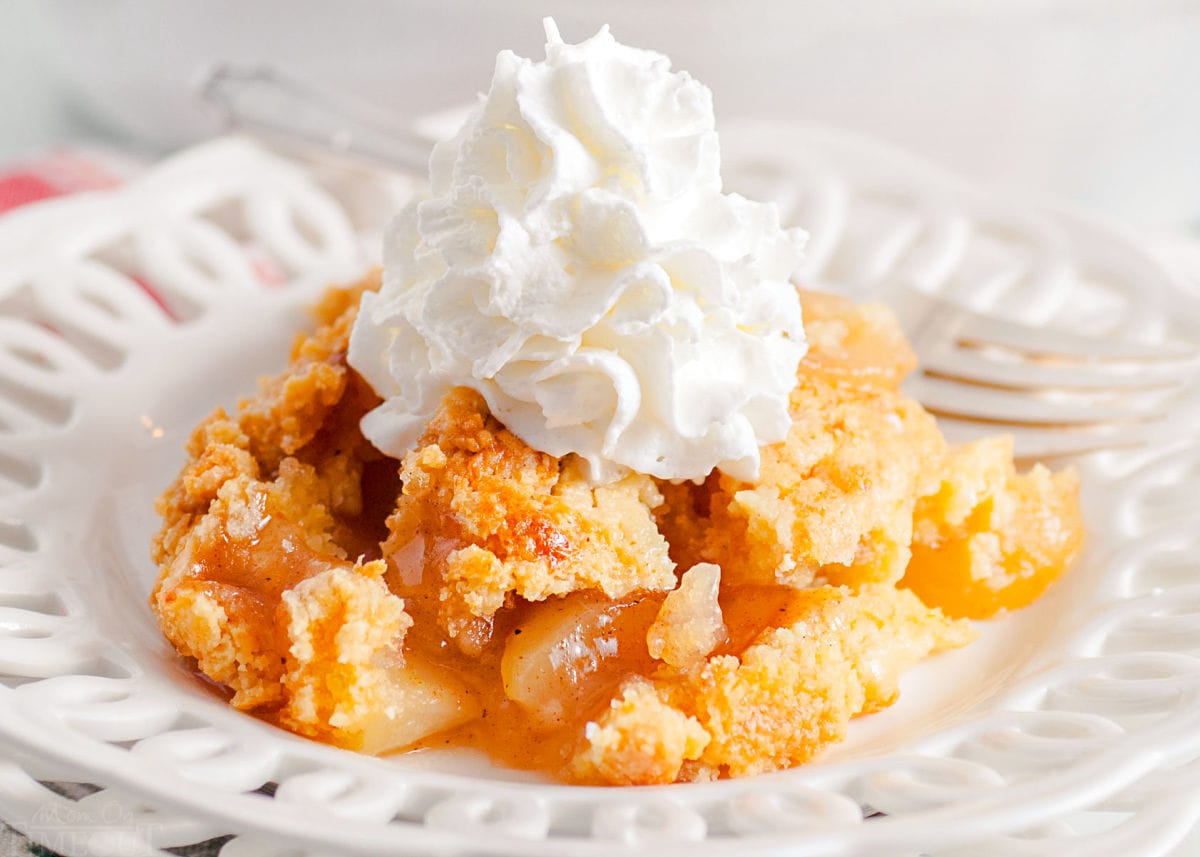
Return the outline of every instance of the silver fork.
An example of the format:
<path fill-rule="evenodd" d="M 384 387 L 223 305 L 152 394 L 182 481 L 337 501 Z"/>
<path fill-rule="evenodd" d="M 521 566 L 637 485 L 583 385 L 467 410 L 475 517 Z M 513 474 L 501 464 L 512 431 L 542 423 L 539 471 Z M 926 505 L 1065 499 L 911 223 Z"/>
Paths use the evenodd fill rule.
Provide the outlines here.
<path fill-rule="evenodd" d="M 1197 423 L 1176 411 L 1178 393 L 1200 382 L 1200 360 L 1195 346 L 1174 342 L 1149 344 L 1009 321 L 973 311 L 905 285 L 891 285 L 883 297 L 896 314 L 918 357 L 918 369 L 906 382 L 907 390 L 934 414 L 952 439 L 968 439 L 999 431 L 1013 435 L 1017 457 L 1041 459 L 1144 444 L 1196 433 Z"/>
<path fill-rule="evenodd" d="M 919 357 L 919 371 L 905 383 L 910 393 L 935 415 L 952 439 L 963 439 L 1001 432 L 1013 435 L 1018 458 L 1039 459 L 1138 445 L 1196 429 L 1191 420 L 1172 420 L 1174 392 L 1200 381 L 1200 350 L 1185 343 L 1146 344 L 1006 321 L 896 283 L 875 295 L 893 309 Z M 217 64 L 201 80 L 198 93 L 231 127 L 249 131 L 288 150 L 336 156 L 417 174 L 425 172 L 431 142 L 373 107 L 290 78 L 271 68 Z"/>

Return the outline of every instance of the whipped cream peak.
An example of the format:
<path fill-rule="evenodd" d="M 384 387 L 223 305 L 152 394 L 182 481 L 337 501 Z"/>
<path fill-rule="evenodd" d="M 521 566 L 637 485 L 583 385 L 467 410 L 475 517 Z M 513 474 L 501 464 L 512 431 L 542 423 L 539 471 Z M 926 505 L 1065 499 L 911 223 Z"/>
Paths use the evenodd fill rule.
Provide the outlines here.
<path fill-rule="evenodd" d="M 659 53 L 620 45 L 605 27 L 582 44 L 565 44 L 548 18 L 545 62 L 534 62 L 504 50 L 498 55 L 491 88 L 454 138 L 436 145 L 430 159 L 430 192 L 398 215 L 385 234 L 383 288 L 365 296 L 351 337 L 349 360 L 385 401 L 363 419 L 363 432 L 381 451 L 398 457 L 410 450 L 443 396 L 456 385 L 478 389 L 498 420 L 533 447 L 557 456 L 576 454 L 586 462 L 595 481 L 608 481 L 630 470 L 672 480 L 699 480 L 716 468 L 743 480 L 757 477 L 760 446 L 784 439 L 790 424 L 788 401 L 805 344 L 798 292 L 789 279 L 801 260 L 803 232 L 781 228 L 776 207 L 722 192 L 719 149 L 710 91 Z"/>

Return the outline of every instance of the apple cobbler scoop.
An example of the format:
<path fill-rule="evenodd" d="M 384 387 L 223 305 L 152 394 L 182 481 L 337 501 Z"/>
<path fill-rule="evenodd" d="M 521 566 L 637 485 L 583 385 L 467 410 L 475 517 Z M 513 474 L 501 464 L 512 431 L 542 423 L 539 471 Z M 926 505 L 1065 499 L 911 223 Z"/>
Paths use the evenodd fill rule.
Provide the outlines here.
<path fill-rule="evenodd" d="M 358 423 L 380 400 L 346 362 L 347 337 L 368 282 L 329 293 L 317 309 L 317 332 L 298 339 L 289 368 L 230 414 L 217 410 L 191 435 L 186 466 L 158 503 L 165 522 L 153 548 L 161 576 L 150 601 L 167 639 L 240 708 L 317 740 L 370 753 L 449 745 L 482 749 L 500 762 L 583 783 L 647 784 L 754 774 L 804 762 L 844 735 L 851 718 L 892 704 L 903 672 L 930 653 L 967 644 L 975 634 L 966 620 L 1030 602 L 1073 561 L 1083 537 L 1074 475 L 1039 469 L 1020 475 L 1004 440 L 948 448 L 930 415 L 899 389 L 914 357 L 888 311 L 814 293 L 803 296 L 809 344 L 791 399 L 792 428 L 785 441 L 762 449 L 759 478 L 751 484 L 716 472 L 701 483 L 672 484 L 636 474 L 594 485 L 577 460 L 537 452 L 498 421 L 478 392 L 452 390 L 403 461 L 383 457 L 364 439 Z"/>
<path fill-rule="evenodd" d="M 473 714 L 469 699 L 405 660 L 401 645 L 412 620 L 385 582 L 386 563 L 379 558 L 378 541 L 384 531 L 382 516 L 371 511 L 371 492 L 394 490 L 396 465 L 375 453 L 358 432 L 357 421 L 376 401 L 373 393 L 344 364 L 345 343 L 362 289 L 332 290 L 316 309 L 320 331 L 297 341 L 288 373 L 263 382 L 258 396 L 241 403 L 236 418 L 219 409 L 196 429 L 188 443 L 190 461 L 157 504 L 165 522 L 153 549 L 162 571 L 151 601 L 166 637 L 208 677 L 231 691 L 233 706 L 267 714 L 291 730 L 343 746 L 375 752 L 403 741 L 414 717 L 439 730 Z"/>

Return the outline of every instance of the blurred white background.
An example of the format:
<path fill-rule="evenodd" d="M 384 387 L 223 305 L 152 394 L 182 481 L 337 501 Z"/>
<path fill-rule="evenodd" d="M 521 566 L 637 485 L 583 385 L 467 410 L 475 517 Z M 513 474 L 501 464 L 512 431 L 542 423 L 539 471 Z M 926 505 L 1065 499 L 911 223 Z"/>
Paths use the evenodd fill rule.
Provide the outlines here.
<path fill-rule="evenodd" d="M 198 70 L 217 60 L 267 62 L 297 76 L 352 93 L 405 117 L 461 103 L 486 86 L 496 51 L 504 47 L 541 57 L 541 15 L 554 14 L 566 39 L 584 39 L 606 20 L 622 42 L 660 49 L 714 89 L 719 119 L 749 114 L 800 118 L 849 127 L 897 143 L 979 179 L 1056 194 L 1144 225 L 1191 227 L 1200 222 L 1200 0 L 802 0 L 798 2 L 695 0 L 512 0 L 500 4 L 466 0 L 173 0 L 0 0 L 0 155 L 44 145 L 83 139 L 114 140 L 143 152 L 165 152 L 216 130 L 190 93 Z"/>

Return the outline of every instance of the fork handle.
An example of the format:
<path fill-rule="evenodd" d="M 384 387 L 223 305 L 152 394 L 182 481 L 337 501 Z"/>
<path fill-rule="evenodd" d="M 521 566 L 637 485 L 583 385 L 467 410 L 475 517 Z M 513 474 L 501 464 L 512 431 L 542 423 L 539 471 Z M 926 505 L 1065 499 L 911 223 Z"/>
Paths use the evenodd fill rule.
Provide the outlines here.
<path fill-rule="evenodd" d="M 243 66 L 232 63 L 217 63 L 205 73 L 198 86 L 198 96 L 218 111 L 228 126 L 266 137 L 280 144 L 364 159 L 377 165 L 422 174 L 427 172 L 431 142 L 389 119 L 386 114 L 345 97 L 296 80 L 269 66 Z"/>

